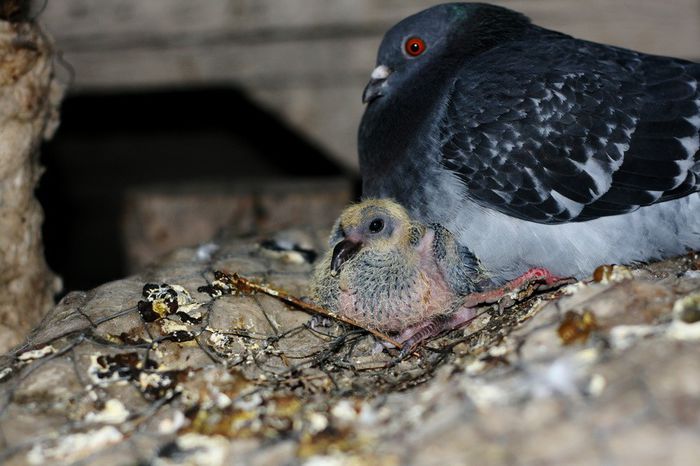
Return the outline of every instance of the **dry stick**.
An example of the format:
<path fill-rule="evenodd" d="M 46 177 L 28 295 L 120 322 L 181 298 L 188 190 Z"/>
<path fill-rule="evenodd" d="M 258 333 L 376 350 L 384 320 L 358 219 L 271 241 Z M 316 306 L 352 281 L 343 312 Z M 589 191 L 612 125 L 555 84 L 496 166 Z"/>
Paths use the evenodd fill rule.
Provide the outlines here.
<path fill-rule="evenodd" d="M 374 336 L 391 344 L 402 350 L 402 344 L 383 333 L 363 326 L 354 320 L 330 311 L 322 307 L 304 301 L 282 290 L 275 289 L 263 284 L 256 283 L 237 274 L 224 272 L 224 276 L 237 291 L 248 293 L 255 292 L 260 292 L 276 298 L 286 303 L 309 312 L 319 314 L 365 330 Z"/>
<path fill-rule="evenodd" d="M 276 298 L 288 304 L 306 311 L 322 315 L 362 329 L 367 331 L 377 338 L 385 341 L 393 345 L 399 349 L 402 349 L 403 345 L 385 334 L 380 332 L 363 326 L 352 319 L 346 317 L 335 313 L 312 303 L 308 303 L 282 290 L 272 288 L 266 285 L 257 283 L 250 280 L 235 273 L 225 272 L 219 272 L 223 275 L 219 279 L 225 278 L 237 291 L 245 293 L 260 292 Z M 534 284 L 529 284 L 525 291 L 525 296 L 518 300 L 526 299 L 532 296 L 538 288 L 531 286 Z M 413 356 L 420 356 L 414 351 Z M 488 311 L 484 311 L 476 316 L 480 315 Z M 571 279 L 565 279 L 564 282 Z"/>

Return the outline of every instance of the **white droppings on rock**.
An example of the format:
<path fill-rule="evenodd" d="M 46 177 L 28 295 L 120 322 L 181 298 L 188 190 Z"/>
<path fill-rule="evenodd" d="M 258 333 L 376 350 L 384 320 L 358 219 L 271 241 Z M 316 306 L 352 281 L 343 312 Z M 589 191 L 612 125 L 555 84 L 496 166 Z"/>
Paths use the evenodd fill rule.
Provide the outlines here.
<path fill-rule="evenodd" d="M 167 391 L 164 397 L 170 397 L 174 393 L 181 392 L 183 388 L 179 385 L 173 386 L 173 380 L 171 375 L 164 371 L 162 372 L 154 372 L 150 373 L 142 372 L 139 373 L 138 383 L 140 388 L 144 392 L 148 390 L 166 389 Z"/>
<path fill-rule="evenodd" d="M 607 385 L 607 380 L 603 375 L 595 373 L 591 377 L 588 386 L 588 394 L 594 397 L 599 397 L 605 389 Z"/>
<path fill-rule="evenodd" d="M 195 466 L 214 466 L 223 465 L 228 455 L 228 450 L 229 442 L 224 437 L 216 435 L 211 436 L 189 433 L 179 437 L 176 442 L 179 448 L 187 452 L 187 464 Z M 162 464 L 172 464 L 170 463 L 159 463 Z"/>
<path fill-rule="evenodd" d="M 218 409 L 224 409 L 231 405 L 232 401 L 230 397 L 223 393 L 219 392 L 215 394 L 215 403 Z"/>
<path fill-rule="evenodd" d="M 367 426 L 371 426 L 377 424 L 379 419 L 379 415 L 376 409 L 373 408 L 369 403 L 363 402 L 360 406 L 359 410 L 359 414 L 358 421 L 360 425 Z"/>
<path fill-rule="evenodd" d="M 623 265 L 614 264 L 612 265 L 602 265 L 596 268 L 593 274 L 594 281 L 598 282 L 604 285 L 609 284 L 617 283 L 628 280 L 634 279 L 632 272 L 629 268 Z"/>
<path fill-rule="evenodd" d="M 610 343 L 613 348 L 619 350 L 626 350 L 642 339 L 654 336 L 662 332 L 662 328 L 658 326 L 646 325 L 620 325 L 610 329 Z"/>
<path fill-rule="evenodd" d="M 537 398 L 543 398 L 560 395 L 574 396 L 581 393 L 590 368 L 599 358 L 599 350 L 591 347 L 572 354 L 566 354 L 556 359 L 546 366 L 530 369 L 530 392 Z"/>
<path fill-rule="evenodd" d="M 689 324 L 678 320 L 674 320 L 667 330 L 666 336 L 671 339 L 687 341 L 700 340 L 700 322 Z"/>
<path fill-rule="evenodd" d="M 27 455 L 27 461 L 31 464 L 41 464 L 72 463 L 88 456 L 94 452 L 98 451 L 108 446 L 122 441 L 123 435 L 119 430 L 112 426 L 105 426 L 100 429 L 65 436 L 55 443 L 51 441 L 47 442 L 36 443 Z"/>
<path fill-rule="evenodd" d="M 700 293 L 693 293 L 686 296 L 675 301 L 673 306 L 673 310 L 674 318 L 678 319 L 681 318 L 684 313 L 690 311 L 700 311 Z"/>
<path fill-rule="evenodd" d="M 316 412 L 310 412 L 307 416 L 308 426 L 310 434 L 315 434 L 320 432 L 326 429 L 329 425 L 328 418 L 324 415 L 320 413 Z"/>
<path fill-rule="evenodd" d="M 219 348 L 224 348 L 229 344 L 230 340 L 230 336 L 218 332 L 208 327 L 207 328 L 208 331 L 212 331 L 207 340 L 207 343 L 212 346 Z"/>
<path fill-rule="evenodd" d="M 177 294 L 178 312 L 183 312 L 188 314 L 194 318 L 200 318 L 202 313 L 193 313 L 193 311 L 199 308 L 202 304 L 194 300 L 190 294 L 184 287 L 175 284 L 170 286 Z"/>
<path fill-rule="evenodd" d="M 488 354 L 492 357 L 499 357 L 506 356 L 508 352 L 508 348 L 506 344 L 502 344 L 495 347 L 493 347 L 488 350 Z"/>
<path fill-rule="evenodd" d="M 201 311 L 196 311 L 201 307 L 201 303 L 196 302 L 192 302 L 192 303 L 179 306 L 178 312 L 183 312 L 187 314 L 194 319 L 201 319 L 202 315 Z"/>
<path fill-rule="evenodd" d="M 90 364 L 88 367 L 87 372 L 88 376 L 96 386 L 106 386 L 115 383 L 124 384 L 128 383 L 128 378 L 122 374 L 117 370 L 110 370 L 98 362 L 99 354 L 92 354 L 90 357 Z"/>
<path fill-rule="evenodd" d="M 305 466 L 349 466 L 349 464 L 353 464 L 347 458 L 340 456 L 322 455 L 318 455 L 310 458 L 302 464 Z"/>
<path fill-rule="evenodd" d="M 700 340 L 700 293 L 694 293 L 675 301 L 673 308 L 674 319 L 666 331 L 666 336 L 671 339 L 687 341 Z"/>
<path fill-rule="evenodd" d="M 472 400 L 475 405 L 481 409 L 485 409 L 494 406 L 507 404 L 512 398 L 512 394 L 506 389 L 502 387 L 484 382 L 480 380 L 468 378 L 463 378 L 461 385 L 462 391 Z"/>
<path fill-rule="evenodd" d="M 0 381 L 2 381 L 3 380 L 13 372 L 13 369 L 10 367 L 6 367 L 0 371 Z"/>
<path fill-rule="evenodd" d="M 170 334 L 179 331 L 189 331 L 190 327 L 179 322 L 166 318 L 167 319 L 162 319 L 158 321 L 159 324 L 163 333 Z"/>
<path fill-rule="evenodd" d="M 300 265 L 308 262 L 305 256 L 299 251 L 290 250 L 288 251 L 281 251 L 276 253 L 274 257 L 283 262 L 289 264 Z"/>
<path fill-rule="evenodd" d="M 116 399 L 110 399 L 105 404 L 104 408 L 98 412 L 88 412 L 84 420 L 89 423 L 120 424 L 127 420 L 130 413 L 125 407 L 122 402 Z"/>
<path fill-rule="evenodd" d="M 22 362 L 27 362 L 42 358 L 48 355 L 55 353 L 56 349 L 51 345 L 47 345 L 41 348 L 24 352 L 17 357 L 18 360 Z"/>
<path fill-rule="evenodd" d="M 165 418 L 161 420 L 158 424 L 158 433 L 165 435 L 173 434 L 186 424 L 186 419 L 184 415 L 181 411 L 174 411 L 172 418 Z"/>
<path fill-rule="evenodd" d="M 479 359 L 472 362 L 465 367 L 465 373 L 469 376 L 476 376 L 481 374 L 489 367 L 483 360 Z"/>
<path fill-rule="evenodd" d="M 589 285 L 583 281 L 578 281 L 574 283 L 572 283 L 561 288 L 560 289 L 560 290 L 563 294 L 570 295 L 574 294 L 583 289 L 587 288 Z"/>
<path fill-rule="evenodd" d="M 197 260 L 204 262 L 210 261 L 212 257 L 213 253 L 214 253 L 219 249 L 219 245 L 211 242 L 200 245 L 196 251 L 196 256 Z"/>
<path fill-rule="evenodd" d="M 99 400 L 99 396 L 95 390 L 93 385 L 91 384 L 86 387 L 87 389 L 87 395 L 88 399 L 94 402 L 98 401 Z"/>
<path fill-rule="evenodd" d="M 349 423 L 354 422 L 358 414 L 355 408 L 354 403 L 350 400 L 340 400 L 336 405 L 332 407 L 331 412 L 333 417 L 340 421 Z"/>
<path fill-rule="evenodd" d="M 261 394 L 257 392 L 250 395 L 242 397 L 235 401 L 233 404 L 236 408 L 246 411 L 251 411 L 262 404 L 264 400 Z"/>

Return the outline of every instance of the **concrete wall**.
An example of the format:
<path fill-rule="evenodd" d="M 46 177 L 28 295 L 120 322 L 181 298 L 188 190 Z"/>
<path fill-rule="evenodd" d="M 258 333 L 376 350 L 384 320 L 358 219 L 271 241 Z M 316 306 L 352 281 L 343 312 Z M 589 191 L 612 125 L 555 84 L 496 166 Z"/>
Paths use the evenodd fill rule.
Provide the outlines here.
<path fill-rule="evenodd" d="M 363 109 L 360 99 L 362 89 L 374 64 L 376 50 L 384 31 L 401 18 L 438 2 L 421 0 L 56 0 L 48 2 L 42 17 L 66 59 L 75 68 L 74 93 L 87 90 L 114 91 L 124 87 L 175 86 L 230 83 L 246 90 L 253 99 L 282 116 L 289 124 L 320 145 L 346 167 L 356 168 L 356 128 Z M 700 0 L 512 0 L 493 2 L 527 13 L 538 24 L 585 38 L 654 53 L 700 59 Z"/>

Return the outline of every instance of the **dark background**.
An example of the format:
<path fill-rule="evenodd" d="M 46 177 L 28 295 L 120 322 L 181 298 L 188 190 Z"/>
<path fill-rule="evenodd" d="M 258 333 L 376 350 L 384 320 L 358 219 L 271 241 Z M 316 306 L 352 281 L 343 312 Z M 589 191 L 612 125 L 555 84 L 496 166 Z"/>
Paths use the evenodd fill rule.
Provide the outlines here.
<path fill-rule="evenodd" d="M 41 157 L 46 170 L 40 182 L 37 195 L 45 210 L 44 239 L 48 264 L 63 278 L 66 291 L 91 288 L 107 281 L 122 277 L 127 273 L 124 255 L 122 224 L 125 191 L 136 187 L 177 185 L 184 183 L 236 184 L 239 180 L 252 178 L 323 177 L 343 175 L 343 170 L 318 149 L 288 128 L 274 116 L 260 109 L 236 89 L 219 87 L 184 90 L 114 94 L 86 94 L 69 96 L 62 104 L 61 126 L 52 140 L 44 144 Z"/>

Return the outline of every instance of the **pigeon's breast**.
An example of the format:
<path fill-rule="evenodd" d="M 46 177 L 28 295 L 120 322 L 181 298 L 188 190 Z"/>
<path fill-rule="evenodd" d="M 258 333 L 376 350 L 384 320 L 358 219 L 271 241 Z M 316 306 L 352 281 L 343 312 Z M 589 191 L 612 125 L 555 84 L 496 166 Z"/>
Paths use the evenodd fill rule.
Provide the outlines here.
<path fill-rule="evenodd" d="M 439 152 L 439 145 L 435 144 L 439 131 L 439 124 L 443 117 L 446 108 L 447 92 L 436 87 L 421 93 L 420 98 L 411 96 L 391 97 L 382 97 L 368 106 L 361 121 L 358 142 L 359 159 L 362 178 L 362 194 L 364 198 L 392 198 L 398 201 L 419 219 L 423 218 L 418 212 L 420 206 L 427 202 L 426 193 L 436 186 L 440 179 Z"/>
<path fill-rule="evenodd" d="M 478 205 L 470 201 L 463 201 L 463 207 L 445 224 L 455 235 L 460 243 L 470 248 L 498 284 L 514 278 L 533 267 L 545 267 L 558 276 L 574 276 L 580 278 L 590 275 L 597 266 L 608 263 L 626 264 L 670 257 L 700 248 L 700 192 L 685 197 L 640 208 L 632 212 L 583 222 L 573 222 L 551 225 L 526 221 Z"/>

